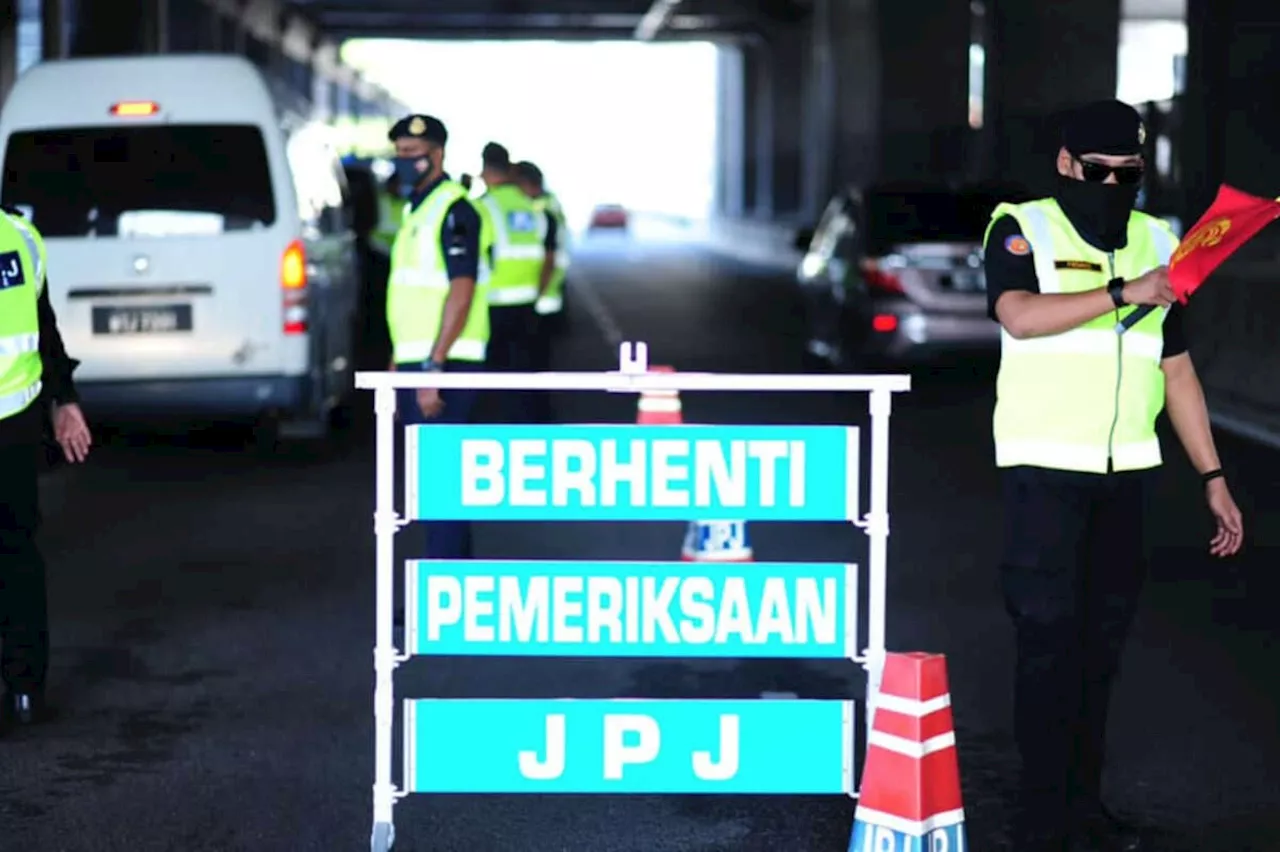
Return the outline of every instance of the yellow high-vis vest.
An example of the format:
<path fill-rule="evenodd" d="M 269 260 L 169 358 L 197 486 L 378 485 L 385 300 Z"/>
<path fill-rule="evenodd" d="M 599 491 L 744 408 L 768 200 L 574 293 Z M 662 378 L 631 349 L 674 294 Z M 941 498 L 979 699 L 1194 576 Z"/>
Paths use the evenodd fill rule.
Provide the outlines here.
<path fill-rule="evenodd" d="M 1060 334 L 1018 340 L 1003 329 L 993 426 L 997 467 L 1027 466 L 1093 473 L 1149 469 L 1163 462 L 1154 423 L 1164 406 L 1163 325 L 1168 309 L 1156 310 L 1121 335 L 1116 330 L 1117 321 L 1138 308 L 1127 306 Z M 1132 280 L 1169 261 L 1179 241 L 1165 222 L 1135 210 L 1129 218 L 1126 248 L 1110 253 L 1096 249 L 1079 236 L 1054 199 L 1042 199 L 1021 204 L 1001 204 L 993 211 L 991 224 L 1006 214 L 1014 217 L 1031 247 L 1041 294 L 1072 293 L 1102 288 L 1113 278 Z"/>
<path fill-rule="evenodd" d="M 378 194 L 378 204 L 379 220 L 370 235 L 370 242 L 373 248 L 389 255 L 392 246 L 402 224 L 404 211 L 407 205 L 405 200 L 382 189 Z"/>
<path fill-rule="evenodd" d="M 494 306 L 512 306 L 532 304 L 537 300 L 541 271 L 545 257 L 544 241 L 546 236 L 545 221 L 526 194 L 513 184 L 504 184 L 492 188 L 481 197 L 478 205 L 492 230 L 493 238 L 492 269 L 489 284 L 489 305 Z"/>
<path fill-rule="evenodd" d="M 546 291 L 537 301 L 535 305 L 536 312 L 541 315 L 550 315 L 563 310 L 563 300 L 564 286 L 570 262 L 569 235 L 566 219 L 558 199 L 549 192 L 534 200 L 535 208 L 552 216 L 556 223 L 557 229 L 556 234 L 557 246 L 555 258 L 555 271 Z"/>
<path fill-rule="evenodd" d="M 394 360 L 398 363 L 418 363 L 428 360 L 441 327 L 443 310 L 451 287 L 440 237 L 450 207 L 458 200 L 468 198 L 465 189 L 455 182 L 446 180 L 436 187 L 414 211 L 407 211 L 392 247 L 386 309 Z M 486 227 L 482 227 L 479 270 L 475 293 L 464 329 L 447 354 L 448 360 L 485 361 L 490 333 L 487 294 L 489 272 L 487 258 L 491 235 Z"/>
<path fill-rule="evenodd" d="M 41 394 L 43 367 L 39 351 L 40 333 L 38 303 L 44 287 L 47 256 L 43 239 L 34 227 L 19 216 L 0 211 L 0 419 L 10 418 L 27 409 Z"/>

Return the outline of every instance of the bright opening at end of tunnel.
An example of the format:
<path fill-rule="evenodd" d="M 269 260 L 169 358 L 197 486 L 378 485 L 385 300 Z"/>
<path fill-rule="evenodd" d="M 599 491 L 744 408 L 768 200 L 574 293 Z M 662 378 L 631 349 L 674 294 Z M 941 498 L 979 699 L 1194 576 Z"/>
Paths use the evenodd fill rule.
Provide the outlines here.
<path fill-rule="evenodd" d="M 630 209 L 700 219 L 711 215 L 716 167 L 717 46 L 707 42 L 664 43 L 517 41 L 469 42 L 370 39 L 345 42 L 341 57 L 412 109 L 439 117 L 450 131 L 445 168 L 454 176 L 479 173 L 482 147 L 493 140 L 506 146 L 515 160 L 533 160 L 542 169 L 549 189 L 561 199 L 574 226 L 582 225 L 597 204 L 621 204 Z"/>

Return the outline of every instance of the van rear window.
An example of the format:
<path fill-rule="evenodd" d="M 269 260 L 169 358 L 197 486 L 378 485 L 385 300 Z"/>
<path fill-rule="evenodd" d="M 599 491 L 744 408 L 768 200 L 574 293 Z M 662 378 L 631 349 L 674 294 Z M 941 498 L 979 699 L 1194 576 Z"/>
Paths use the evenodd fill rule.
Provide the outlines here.
<path fill-rule="evenodd" d="M 5 152 L 0 202 L 25 209 L 45 237 L 149 237 L 209 235 L 267 227 L 276 220 L 276 208 L 263 136 L 257 127 L 238 125 L 169 125 L 143 127 L 73 128 L 13 133 Z"/>

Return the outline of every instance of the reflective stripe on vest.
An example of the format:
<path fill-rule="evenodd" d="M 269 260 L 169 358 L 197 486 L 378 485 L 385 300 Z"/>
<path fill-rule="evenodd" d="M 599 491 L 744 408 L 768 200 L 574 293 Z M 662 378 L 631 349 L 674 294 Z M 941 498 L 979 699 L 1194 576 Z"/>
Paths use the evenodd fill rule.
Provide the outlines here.
<path fill-rule="evenodd" d="M 445 303 L 449 294 L 450 282 L 440 237 L 449 210 L 456 201 L 463 200 L 467 203 L 465 190 L 455 182 L 444 182 L 413 211 L 407 212 L 392 248 L 390 276 L 387 299 L 387 320 L 393 343 L 393 358 L 398 363 L 422 362 L 429 358 L 439 332 Z M 482 234 L 479 273 L 472 305 L 464 329 L 446 355 L 449 360 L 482 361 L 486 358 L 489 324 L 486 296 L 488 269 L 485 259 L 486 237 Z"/>
<path fill-rule="evenodd" d="M 540 275 L 546 252 L 543 245 L 546 235 L 544 220 L 528 197 L 514 185 L 500 185 L 487 192 L 479 201 L 484 207 L 493 232 L 493 267 L 490 280 L 489 303 L 495 306 L 513 306 L 534 303 L 538 296 Z"/>
<path fill-rule="evenodd" d="M 1163 323 L 1168 311 L 1155 311 L 1121 336 L 1113 328 L 1122 312 L 1110 312 L 1065 333 L 1018 340 L 1002 329 L 1002 354 L 993 426 L 998 467 L 1023 465 L 1098 473 L 1116 471 L 1143 469 L 1160 465 L 1162 458 L 1153 423 L 1164 406 L 1164 377 L 1160 367 L 1163 354 Z M 1169 260 L 1178 241 L 1162 222 L 1139 212 L 1130 216 L 1127 246 L 1110 257 L 1081 239 L 1056 203 L 1047 199 L 1019 205 L 1000 204 L 992 215 L 992 222 L 1007 214 L 1015 217 L 1031 247 L 1041 293 L 1072 293 L 1098 289 L 1114 276 L 1132 280 Z M 1054 261 L 1084 261 L 1078 268 L 1058 268 Z"/>
<path fill-rule="evenodd" d="M 0 254 L 16 255 L 16 262 L 11 256 L 5 263 L 6 268 L 0 271 L 5 284 L 0 287 L 0 419 L 11 417 L 28 408 L 39 396 L 42 391 L 38 302 L 44 287 L 45 259 L 43 242 L 34 228 L 19 217 L 3 213 L 0 222 L 12 227 L 6 230 L 0 225 Z M 19 274 L 21 283 L 13 284 Z"/>

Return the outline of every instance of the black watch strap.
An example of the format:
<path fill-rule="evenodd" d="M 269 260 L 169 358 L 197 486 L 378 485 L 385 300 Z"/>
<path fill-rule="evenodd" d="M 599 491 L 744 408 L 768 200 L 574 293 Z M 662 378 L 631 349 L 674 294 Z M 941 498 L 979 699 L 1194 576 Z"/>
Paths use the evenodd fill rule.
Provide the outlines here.
<path fill-rule="evenodd" d="M 1220 467 L 1202 474 L 1202 481 L 1206 484 L 1216 479 L 1225 477 L 1225 473 Z"/>
<path fill-rule="evenodd" d="M 1110 281 L 1107 286 L 1107 291 L 1113 302 L 1116 308 L 1126 307 L 1127 303 L 1125 302 L 1123 290 L 1125 282 L 1122 278 L 1115 278 Z"/>

